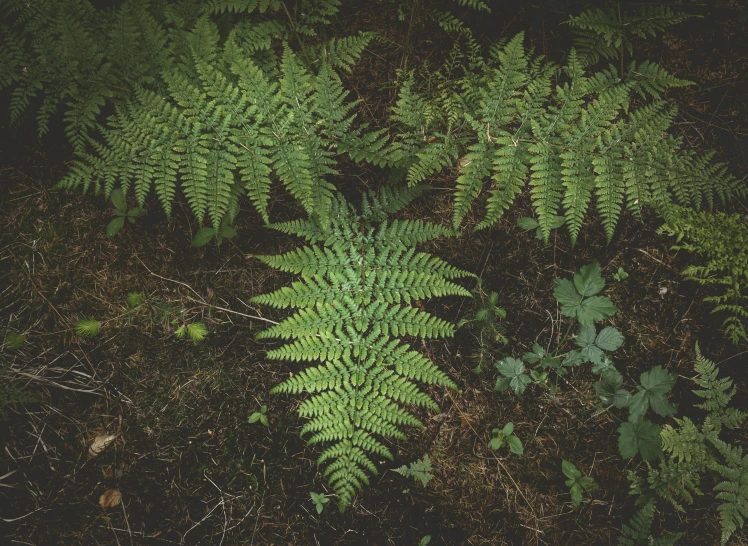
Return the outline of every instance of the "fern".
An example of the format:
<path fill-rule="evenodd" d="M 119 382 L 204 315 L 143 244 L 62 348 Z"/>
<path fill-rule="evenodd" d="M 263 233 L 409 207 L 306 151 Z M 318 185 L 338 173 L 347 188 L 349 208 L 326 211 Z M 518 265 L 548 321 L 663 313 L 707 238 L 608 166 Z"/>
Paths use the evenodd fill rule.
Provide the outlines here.
<path fill-rule="evenodd" d="M 675 544 L 683 534 L 681 533 L 663 537 L 653 538 L 651 534 L 651 528 L 654 521 L 655 507 L 655 503 L 650 499 L 634 514 L 627 524 L 622 525 L 622 535 L 618 541 L 618 546 L 671 546 Z"/>
<path fill-rule="evenodd" d="M 406 478 L 410 478 L 417 482 L 419 482 L 425 487 L 432 478 L 431 470 L 432 471 L 431 462 L 428 453 L 421 459 L 413 462 L 408 465 L 404 465 L 398 468 L 392 469 Z"/>
<path fill-rule="evenodd" d="M 357 132 L 351 129 L 353 104 L 329 62 L 322 62 L 316 74 L 311 73 L 287 46 L 275 67 L 266 72 L 248 56 L 243 44 L 246 28 L 232 30 L 223 46 L 219 45 L 218 28 L 204 16 L 187 36 L 190 56 L 163 76 L 166 92 L 138 91 L 135 100 L 119 110 L 104 134 L 105 144 L 95 146 L 94 154 L 83 154 L 59 185 L 65 188 L 80 187 L 109 195 L 117 185 L 126 193 L 131 187 L 141 207 L 153 187 L 168 217 L 179 186 L 200 223 L 207 219 L 216 231 L 223 223 L 231 223 L 238 214 L 240 197 L 246 194 L 264 221 L 269 221 L 267 207 L 272 181 L 278 178 L 308 212 L 326 221 L 335 187 L 326 179 L 335 173 L 336 144 L 346 137 L 349 150 L 358 150 Z M 344 61 L 350 62 L 355 55 L 350 52 Z"/>
<path fill-rule="evenodd" d="M 291 342 L 268 353 L 269 358 L 296 361 L 323 361 L 320 365 L 306 368 L 274 388 L 272 393 L 311 394 L 298 408 L 301 416 L 309 419 L 302 429 L 302 435 L 310 435 L 309 444 L 327 443 L 317 462 L 326 465 L 324 474 L 337 494 L 340 510 L 345 510 L 355 494 L 377 470 L 371 455 L 392 459 L 391 451 L 378 437 L 404 439 L 401 425 L 421 427 L 421 422 L 401 405 L 437 408 L 433 400 L 416 386 L 415 381 L 452 388 L 456 385 L 430 361 L 399 339 L 405 336 L 432 338 L 453 335 L 453 325 L 411 305 L 414 300 L 451 295 L 467 296 L 471 293 L 451 280 L 471 275 L 429 255 L 415 251 L 415 245 L 452 233 L 429 222 L 386 219 L 387 215 L 400 209 L 419 192 L 420 188 L 401 190 L 383 190 L 380 196 L 365 194 L 360 214 L 337 194 L 333 201 L 329 232 L 316 220 L 288 222 L 271 226 L 280 231 L 301 236 L 313 244 L 278 256 L 260 256 L 261 261 L 276 269 L 302 275 L 299 282 L 253 299 L 257 303 L 278 308 L 297 307 L 296 313 L 258 335 L 259 339 L 277 337 Z"/>
<path fill-rule="evenodd" d="M 619 2 L 617 8 L 594 9 L 586 11 L 577 16 L 570 17 L 568 23 L 575 31 L 575 45 L 580 54 L 591 64 L 595 64 L 602 58 L 609 60 L 622 60 L 624 53 L 633 54 L 632 38 L 643 38 L 651 37 L 671 26 L 697 16 L 672 11 L 669 7 L 661 5 L 643 6 L 631 11 L 622 10 Z"/>
<path fill-rule="evenodd" d="M 706 401 L 696 407 L 706 410 L 707 414 L 702 423 L 696 423 L 689 418 L 675 419 L 677 427 L 666 425 L 661 433 L 662 449 L 665 456 L 656 469 L 648 463 L 648 471 L 645 477 L 632 476 L 632 494 L 640 495 L 653 508 L 655 495 L 667 501 L 680 511 L 686 511 L 682 503 L 693 504 L 695 495 L 702 495 L 702 482 L 706 473 L 716 476 L 718 481 L 714 485 L 715 497 L 721 502 L 717 508 L 722 525 L 722 545 L 738 530 L 743 527 L 748 513 L 748 455 L 744 456 L 742 448 L 728 444 L 719 438 L 723 425 L 732 428 L 739 428 L 748 416 L 745 412 L 727 407 L 735 391 L 730 380 L 726 378 L 718 379 L 715 365 L 701 354 L 697 344 L 695 368 L 697 375 L 693 380 L 698 388 L 693 392 Z M 645 510 L 636 525 L 652 520 Z M 627 541 L 622 538 L 620 544 L 626 546 L 640 543 Z M 624 534 L 634 539 L 634 534 L 624 526 Z"/>
<path fill-rule="evenodd" d="M 725 313 L 729 316 L 722 322 L 722 328 L 730 340 L 736 344 L 748 340 L 748 296 L 743 294 L 744 287 L 748 282 L 748 256 L 744 250 L 748 245 L 748 221 L 745 216 L 738 214 L 696 212 L 683 208 L 674 208 L 668 211 L 667 222 L 657 231 L 676 238 L 676 245 L 671 248 L 675 250 L 683 250 L 697 255 L 701 260 L 701 265 L 690 265 L 682 273 L 687 279 L 703 285 L 722 287 L 720 294 L 705 297 L 704 301 L 716 304 L 712 313 Z"/>
<path fill-rule="evenodd" d="M 542 238 L 547 241 L 561 211 L 574 244 L 591 207 L 596 209 L 608 240 L 613 237 L 616 224 L 625 210 L 638 216 L 645 205 L 667 212 L 673 204 L 698 208 L 747 194 L 744 186 L 720 166 L 712 163 L 710 154 L 699 156 L 682 146 L 682 140 L 666 134 L 675 116 L 675 110 L 657 97 L 666 89 L 690 83 L 673 77 L 653 62 L 631 63 L 624 75 L 612 67 L 588 76 L 583 59 L 573 49 L 563 69 L 525 51 L 522 33 L 479 60 L 473 51 L 462 74 L 450 78 L 443 74 L 432 77 L 438 85 L 422 86 L 412 76 L 403 84 L 392 118 L 398 130 L 390 146 L 389 165 L 405 173 L 408 184 L 422 183 L 448 167 L 458 169 L 452 221 L 456 229 L 461 225 L 480 196 L 484 195 L 485 215 L 477 224 L 477 230 L 494 225 L 518 195 L 528 187 Z M 647 98 L 639 107 L 634 95 Z M 442 70 L 452 71 L 451 64 Z"/>

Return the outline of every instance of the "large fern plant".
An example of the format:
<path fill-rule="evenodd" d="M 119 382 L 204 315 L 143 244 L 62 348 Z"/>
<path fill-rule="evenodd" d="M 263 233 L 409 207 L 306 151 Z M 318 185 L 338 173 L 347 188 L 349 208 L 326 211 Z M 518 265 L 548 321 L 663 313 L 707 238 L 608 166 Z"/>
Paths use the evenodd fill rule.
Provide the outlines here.
<path fill-rule="evenodd" d="M 415 303 L 433 297 L 455 295 L 469 297 L 470 292 L 453 281 L 471 274 L 416 249 L 416 245 L 452 233 L 445 228 L 418 220 L 387 220 L 388 215 L 404 207 L 422 188 L 417 187 L 395 191 L 383 190 L 379 196 L 364 194 L 360 214 L 340 196 L 333 201 L 330 228 L 326 231 L 317 220 L 296 221 L 272 225 L 274 229 L 305 238 L 310 245 L 276 256 L 259 256 L 264 263 L 276 269 L 301 275 L 292 285 L 252 299 L 256 302 L 278 308 L 296 308 L 296 313 L 259 334 L 258 339 L 281 338 L 290 342 L 267 353 L 270 359 L 322 363 L 299 370 L 271 392 L 308 395 L 299 407 L 299 414 L 308 420 L 301 430 L 311 444 L 326 444 L 317 462 L 325 466 L 324 475 L 336 493 L 342 511 L 377 469 L 372 457 L 393 459 L 387 440 L 405 438 L 401 426 L 422 427 L 420 420 L 408 410 L 409 405 L 438 409 L 432 398 L 418 387 L 417 383 L 455 388 L 454 383 L 426 357 L 414 350 L 404 337 L 438 338 L 453 335 L 454 325 L 425 311 Z"/>
<path fill-rule="evenodd" d="M 746 194 L 746 188 L 726 171 L 724 166 L 710 162 L 712 154 L 699 155 L 684 146 L 682 139 L 667 132 L 676 114 L 676 108 L 658 97 L 667 88 L 688 85 L 651 62 L 632 63 L 623 75 L 614 66 L 589 75 L 581 58 L 572 48 L 565 66 L 561 68 L 525 50 L 521 33 L 508 42 L 494 46 L 486 59 L 471 52 L 460 64 L 462 75 L 433 79 L 430 89 L 411 78 L 403 86 L 392 114 L 396 129 L 386 162 L 405 173 L 408 184 L 418 184 L 449 168 L 457 173 L 453 217 L 455 229 L 461 225 L 482 192 L 484 213 L 477 223 L 477 229 L 493 226 L 519 195 L 528 188 L 543 238 L 547 240 L 551 229 L 558 226 L 558 216 L 562 214 L 574 244 L 590 208 L 596 208 L 609 241 L 624 209 L 638 216 L 644 206 L 652 206 L 666 212 L 672 203 L 695 207 L 728 201 L 733 196 Z"/>

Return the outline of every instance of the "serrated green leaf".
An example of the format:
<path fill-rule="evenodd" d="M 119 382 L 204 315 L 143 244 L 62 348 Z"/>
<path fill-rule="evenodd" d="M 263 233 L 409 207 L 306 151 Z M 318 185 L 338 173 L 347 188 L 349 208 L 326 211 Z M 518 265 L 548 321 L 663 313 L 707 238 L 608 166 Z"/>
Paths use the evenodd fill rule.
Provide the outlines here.
<path fill-rule="evenodd" d="M 581 348 L 585 348 L 590 346 L 594 344 L 597 336 L 596 328 L 592 325 L 582 326 L 579 333 L 576 338 L 577 345 Z"/>
<path fill-rule="evenodd" d="M 524 353 L 523 360 L 529 364 L 534 364 L 538 362 L 546 355 L 546 351 L 539 344 L 535 343 L 533 346 L 532 352 Z"/>
<path fill-rule="evenodd" d="M 496 363 L 496 368 L 503 377 L 498 380 L 496 386 L 496 390 L 505 390 L 508 385 L 518 396 L 523 394 L 527 387 L 531 382 L 530 377 L 524 373 L 526 369 L 522 361 L 514 358 L 508 357 Z M 509 380 L 504 382 L 502 379 Z"/>
<path fill-rule="evenodd" d="M 601 381 L 597 382 L 593 385 L 595 391 L 603 400 L 605 404 L 611 404 L 620 409 L 627 406 L 631 396 L 629 392 L 621 388 L 623 380 L 621 375 L 616 369 L 612 369 L 605 372 Z"/>
<path fill-rule="evenodd" d="M 665 417 L 675 414 L 676 410 L 675 406 L 669 403 L 667 399 L 667 394 L 675 384 L 676 376 L 670 373 L 659 365 L 654 368 L 641 374 L 640 379 L 640 386 L 637 393 L 633 395 L 629 403 L 630 414 L 631 418 L 642 418 L 650 407 L 654 411 L 658 414 Z"/>
<path fill-rule="evenodd" d="M 592 368 L 592 372 L 596 374 L 602 374 L 610 370 L 615 370 L 613 362 L 608 356 L 604 356 L 600 361 L 594 363 Z"/>
<path fill-rule="evenodd" d="M 562 365 L 566 367 L 576 366 L 584 363 L 585 359 L 581 352 L 577 350 L 572 350 L 564 355 Z"/>
<path fill-rule="evenodd" d="M 594 296 L 600 292 L 605 287 L 605 282 L 601 275 L 601 269 L 596 260 L 592 263 L 582 267 L 578 273 L 574 274 L 573 278 L 575 287 L 579 294 L 586 297 Z"/>
<path fill-rule="evenodd" d="M 606 351 L 614 351 L 621 347 L 625 338 L 615 327 L 606 327 L 598 334 L 595 343 L 598 347 Z"/>
<path fill-rule="evenodd" d="M 576 317 L 581 325 L 591 325 L 595 322 L 604 320 L 614 315 L 619 310 L 613 304 L 611 300 L 604 296 L 594 296 L 589 298 L 585 298 L 580 304 L 576 312 Z"/>
<path fill-rule="evenodd" d="M 624 459 L 629 459 L 634 457 L 638 452 L 644 460 L 653 460 L 661 457 L 662 453 L 660 435 L 660 429 L 656 424 L 646 420 L 638 419 L 636 420 L 622 423 L 618 428 L 619 436 L 618 444 L 621 455 Z"/>

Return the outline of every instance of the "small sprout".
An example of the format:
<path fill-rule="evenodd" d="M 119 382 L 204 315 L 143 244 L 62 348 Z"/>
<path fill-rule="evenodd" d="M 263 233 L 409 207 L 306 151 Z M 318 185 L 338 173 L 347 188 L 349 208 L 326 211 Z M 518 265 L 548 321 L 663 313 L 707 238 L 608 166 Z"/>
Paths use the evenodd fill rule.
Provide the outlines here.
<path fill-rule="evenodd" d="M 431 541 L 431 536 L 429 535 L 424 535 L 426 536 L 422 537 L 418 544 L 418 546 L 427 546 Z"/>
<path fill-rule="evenodd" d="M 111 194 L 111 202 L 115 208 L 114 212 L 116 216 L 108 225 L 106 231 L 106 236 L 111 237 L 118 233 L 124 226 L 127 221 L 134 223 L 136 217 L 143 213 L 144 209 L 138 207 L 128 210 L 125 196 L 120 188 L 115 188 Z"/>
<path fill-rule="evenodd" d="M 145 303 L 145 296 L 143 293 L 131 292 L 127 294 L 127 301 L 129 306 L 134 308 L 139 306 Z"/>
<path fill-rule="evenodd" d="M 619 267 L 617 272 L 613 274 L 613 278 L 616 282 L 620 282 L 628 278 L 629 277 L 629 273 L 625 271 L 624 267 Z"/>
<path fill-rule="evenodd" d="M 196 344 L 205 339 L 208 332 L 207 328 L 202 322 L 197 322 L 186 325 L 183 325 L 176 329 L 174 333 L 177 338 L 181 339 L 186 336 Z"/>
<path fill-rule="evenodd" d="M 581 472 L 573 464 L 566 460 L 562 460 L 562 471 L 567 478 L 566 484 L 570 489 L 573 507 L 578 507 L 582 502 L 582 498 L 584 491 L 590 491 L 598 488 L 596 483 L 590 476 L 583 476 Z"/>
<path fill-rule="evenodd" d="M 267 416 L 267 406 L 263 405 L 259 412 L 254 412 L 248 419 L 248 423 L 254 423 L 258 421 L 265 426 L 269 428 L 269 420 Z"/>
<path fill-rule="evenodd" d="M 15 350 L 19 349 L 25 341 L 25 337 L 24 335 L 11 332 L 7 332 L 5 336 L 4 344 L 7 348 Z"/>
<path fill-rule="evenodd" d="M 311 499 L 315 505 L 317 513 L 320 514 L 324 511 L 324 505 L 329 502 L 329 498 L 325 497 L 324 493 L 320 493 L 310 492 Z"/>
<path fill-rule="evenodd" d="M 100 332 L 102 326 L 100 322 L 94 319 L 86 318 L 88 319 L 82 319 L 77 322 L 74 327 L 74 330 L 77 335 L 81 337 L 90 338 L 97 336 Z"/>
<path fill-rule="evenodd" d="M 509 422 L 502 429 L 494 428 L 492 431 L 493 438 L 489 442 L 488 446 L 494 450 L 498 450 L 506 444 L 512 453 L 519 455 L 523 455 L 524 449 L 521 440 L 513 433 L 514 429 L 513 423 Z"/>

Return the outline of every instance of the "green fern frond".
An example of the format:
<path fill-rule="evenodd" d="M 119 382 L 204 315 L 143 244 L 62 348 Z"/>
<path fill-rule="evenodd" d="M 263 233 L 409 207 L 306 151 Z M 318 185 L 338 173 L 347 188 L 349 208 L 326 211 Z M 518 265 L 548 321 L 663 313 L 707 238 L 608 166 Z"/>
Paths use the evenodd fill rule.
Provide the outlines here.
<path fill-rule="evenodd" d="M 384 189 L 379 197 L 365 194 L 360 215 L 339 196 L 333 204 L 329 231 L 324 231 L 317 220 L 296 221 L 274 226 L 284 232 L 300 235 L 318 245 L 304 247 L 279 256 L 260 256 L 261 260 L 272 267 L 301 274 L 301 279 L 292 285 L 254 298 L 254 302 L 280 308 L 290 307 L 298 309 L 293 315 L 257 335 L 259 340 L 275 336 L 291 342 L 268 352 L 268 358 L 296 361 L 322 361 L 320 365 L 305 368 L 273 389 L 274 393 L 311 394 L 300 407 L 300 415 L 309 419 L 302 429 L 311 444 L 326 443 L 318 462 L 326 466 L 324 474 L 338 495 L 341 510 L 345 509 L 376 468 L 370 454 L 392 459 L 390 451 L 378 438 L 404 438 L 401 426 L 421 427 L 421 423 L 404 406 L 437 407 L 431 398 L 417 387 L 416 382 L 454 388 L 454 383 L 430 361 L 399 339 L 405 336 L 441 337 L 452 336 L 455 326 L 410 304 L 414 301 L 432 297 L 453 295 L 470 296 L 468 291 L 451 280 L 471 275 L 414 248 L 416 244 L 451 234 L 447 229 L 422 221 L 385 220 L 386 215 L 408 204 L 423 188 L 410 188 L 401 190 Z"/>

